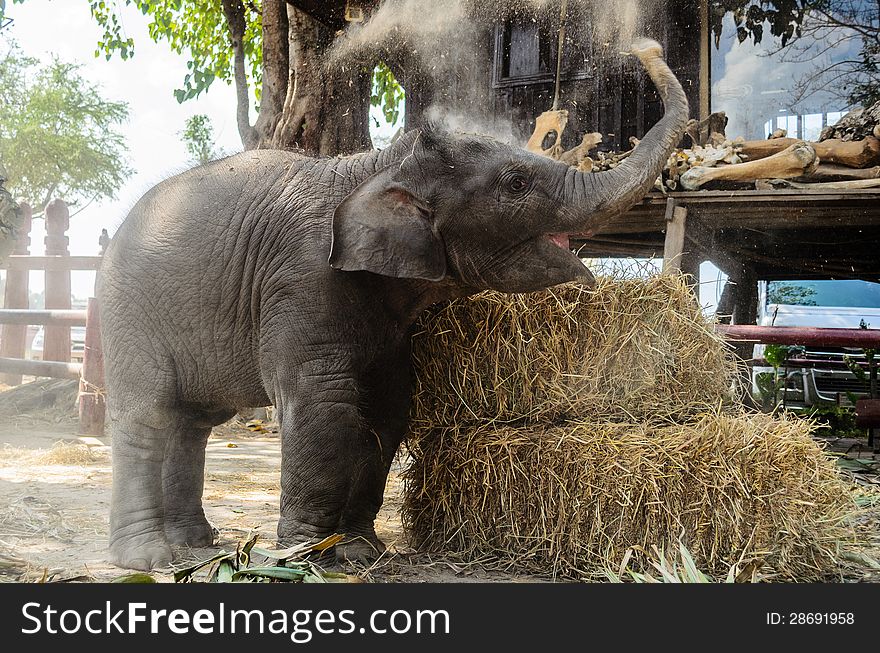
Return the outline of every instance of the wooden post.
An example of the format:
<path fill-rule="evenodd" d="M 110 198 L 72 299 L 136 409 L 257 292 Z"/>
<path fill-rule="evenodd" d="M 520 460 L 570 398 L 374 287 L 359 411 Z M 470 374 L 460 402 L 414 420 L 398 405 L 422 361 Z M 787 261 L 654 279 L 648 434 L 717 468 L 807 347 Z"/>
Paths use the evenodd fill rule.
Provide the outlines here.
<path fill-rule="evenodd" d="M 15 309 L 29 309 L 29 272 L 25 270 L 17 270 L 7 269 L 4 299 L 4 308 Z M 0 333 L 0 357 L 9 358 L 25 358 L 27 344 L 27 325 L 18 325 L 4 324 Z M 30 232 L 32 224 L 32 210 L 30 206 L 24 203 L 20 205 L 23 221 L 20 234 L 12 254 L 27 256 L 29 252 L 30 240 Z M 18 374 L 1 374 L 0 382 L 10 385 L 19 385 L 22 381 L 22 376 Z"/>
<path fill-rule="evenodd" d="M 734 309 L 734 286 L 729 280 L 725 282 L 716 310 L 716 317 L 720 324 L 730 324 Z"/>
<path fill-rule="evenodd" d="M 45 246 L 47 256 L 69 256 L 68 239 L 65 233 L 69 227 L 69 212 L 66 203 L 56 198 L 47 206 L 45 212 L 46 229 Z M 45 308 L 50 309 L 71 309 L 71 273 L 69 269 L 45 271 Z M 60 326 L 45 326 L 45 332 L 43 360 L 70 362 L 71 347 L 70 328 Z"/>
<path fill-rule="evenodd" d="M 757 321 L 758 298 L 757 279 L 754 269 L 750 264 L 742 263 L 736 275 L 730 279 L 735 284 L 733 296 L 733 310 L 730 322 L 733 325 L 755 325 Z M 746 361 L 751 360 L 753 356 L 754 343 L 734 343 L 734 348 L 739 358 Z"/>
<path fill-rule="evenodd" d="M 753 325 L 757 323 L 758 300 L 757 277 L 754 268 L 745 263 L 735 281 L 737 285 L 735 295 L 733 316 L 731 323 L 735 325 Z"/>
<path fill-rule="evenodd" d="M 700 45 L 699 50 L 699 117 L 702 121 L 709 117 L 711 110 L 711 98 L 710 94 L 711 82 L 710 76 L 711 66 L 711 53 L 710 49 L 711 29 L 709 22 L 709 0 L 699 0 Z"/>
<path fill-rule="evenodd" d="M 667 204 L 666 217 L 667 223 L 664 250 L 664 257 L 663 272 L 667 274 L 678 273 L 689 276 L 692 284 L 697 292 L 700 280 L 700 272 L 701 256 L 693 242 L 688 243 L 687 235 L 688 211 L 686 207 L 678 205 L 674 199 L 668 199 Z"/>
<path fill-rule="evenodd" d="M 687 209 L 678 205 L 674 199 L 670 198 L 667 202 L 666 211 L 666 230 L 664 248 L 664 256 L 663 273 L 672 273 L 680 271 L 685 244 L 685 233 L 687 217 Z"/>
<path fill-rule="evenodd" d="M 97 298 L 89 298 L 88 302 L 84 357 L 79 389 L 79 405 L 80 433 L 99 436 L 104 432 L 106 398 L 104 394 L 104 378 L 103 353 L 101 340 L 99 306 Z"/>
<path fill-rule="evenodd" d="M 689 251 L 685 251 L 682 256 L 680 270 L 681 274 L 686 275 L 693 290 L 699 297 L 699 288 L 701 280 L 700 266 L 703 258 L 701 254 L 695 247 L 691 246 Z"/>

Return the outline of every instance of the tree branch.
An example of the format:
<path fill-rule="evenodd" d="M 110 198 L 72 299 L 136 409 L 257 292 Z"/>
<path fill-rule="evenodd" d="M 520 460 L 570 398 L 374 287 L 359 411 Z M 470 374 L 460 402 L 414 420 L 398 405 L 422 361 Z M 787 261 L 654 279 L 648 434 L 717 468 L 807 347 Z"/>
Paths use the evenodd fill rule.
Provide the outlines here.
<path fill-rule="evenodd" d="M 846 21 L 839 19 L 829 12 L 822 9 L 816 9 L 817 13 L 821 14 L 829 23 L 838 27 L 849 29 L 853 30 L 866 37 L 876 39 L 878 30 L 869 25 L 856 23 L 854 17 L 852 21 Z"/>
<path fill-rule="evenodd" d="M 245 149 L 252 149 L 256 146 L 259 139 L 256 131 L 250 123 L 249 111 L 250 105 L 250 97 L 245 65 L 245 56 L 243 42 L 246 25 L 244 16 L 245 8 L 240 0 L 222 0 L 222 8 L 229 27 L 231 45 L 233 50 L 234 58 L 234 72 L 237 102 L 237 125 L 240 136 Z"/>

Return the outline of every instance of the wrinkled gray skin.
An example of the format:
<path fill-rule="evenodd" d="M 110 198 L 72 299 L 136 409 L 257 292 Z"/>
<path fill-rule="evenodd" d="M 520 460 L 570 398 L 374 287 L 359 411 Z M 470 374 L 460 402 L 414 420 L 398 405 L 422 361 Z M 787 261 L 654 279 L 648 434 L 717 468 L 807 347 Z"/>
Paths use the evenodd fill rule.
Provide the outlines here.
<path fill-rule="evenodd" d="M 286 543 L 344 533 L 348 540 L 335 548 L 338 559 L 368 560 L 384 549 L 373 528 L 391 461 L 405 432 L 410 397 L 409 340 L 411 323 L 432 303 L 489 289 L 511 292 L 533 291 L 591 275 L 576 256 L 549 236 L 591 231 L 640 199 L 651 187 L 688 120 L 687 100 L 655 44 L 643 42 L 637 51 L 666 101 L 667 113 L 623 166 L 594 176 L 483 137 L 447 134 L 432 128 L 411 132 L 389 149 L 344 158 L 316 159 L 279 151 L 251 151 L 192 170 L 161 183 L 140 200 L 117 232 L 104 258 L 99 287 L 113 445 L 113 484 L 110 550 L 113 562 L 125 568 L 147 569 L 171 562 L 170 544 L 210 546 L 213 534 L 202 508 L 205 448 L 211 427 L 231 418 L 239 407 L 275 404 L 281 424 L 282 449 L 279 539 Z"/>

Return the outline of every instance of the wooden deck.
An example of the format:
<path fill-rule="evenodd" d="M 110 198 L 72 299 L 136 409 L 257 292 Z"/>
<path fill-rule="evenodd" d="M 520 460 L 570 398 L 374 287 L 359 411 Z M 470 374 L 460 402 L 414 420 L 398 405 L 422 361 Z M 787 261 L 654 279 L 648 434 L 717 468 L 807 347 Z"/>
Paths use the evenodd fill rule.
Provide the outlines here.
<path fill-rule="evenodd" d="M 732 277 L 744 266 L 763 279 L 808 278 L 860 278 L 875 281 L 880 279 L 880 189 L 829 192 L 808 190 L 757 191 L 753 190 L 678 192 L 668 194 L 652 193 L 641 203 L 614 221 L 589 240 L 573 239 L 584 257 L 625 256 L 663 258 L 669 247 L 668 228 L 677 218 L 683 225 L 684 241 L 678 245 L 683 267 L 709 259 Z"/>

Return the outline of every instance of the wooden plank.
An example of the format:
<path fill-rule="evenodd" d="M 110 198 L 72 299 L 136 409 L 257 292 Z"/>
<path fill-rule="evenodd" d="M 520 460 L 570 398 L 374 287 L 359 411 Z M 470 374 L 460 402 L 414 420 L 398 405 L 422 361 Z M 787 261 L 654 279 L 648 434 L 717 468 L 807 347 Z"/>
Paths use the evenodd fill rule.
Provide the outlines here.
<path fill-rule="evenodd" d="M 721 190 L 677 191 L 668 193 L 668 196 L 678 200 L 687 200 L 687 203 L 714 202 L 719 201 L 785 201 L 785 198 L 806 201 L 812 201 L 818 198 L 822 198 L 833 201 L 864 198 L 880 199 L 880 192 L 869 189 L 863 189 L 832 193 L 821 190 L 796 190 L 782 189 L 773 191 L 745 190 Z M 664 196 L 660 193 L 652 193 L 647 198 L 662 201 Z"/>
<path fill-rule="evenodd" d="M 875 241 L 880 238 L 880 193 L 875 190 L 833 192 L 808 190 L 780 191 L 708 191 L 671 193 L 667 196 L 653 192 L 629 211 L 614 218 L 597 231 L 596 238 L 573 240 L 589 255 L 646 256 L 653 249 L 649 243 L 668 229 L 667 211 L 670 199 L 688 210 L 688 238 L 694 238 L 708 258 L 715 259 L 728 274 L 738 268 L 737 260 L 747 260 L 761 266 L 762 273 L 767 264 L 775 266 L 781 275 L 785 268 L 799 267 L 802 273 L 839 275 L 846 271 L 848 261 L 841 260 L 835 240 Z M 773 242 L 788 243 L 793 246 L 806 229 L 810 236 L 802 240 L 818 243 L 812 265 L 801 265 L 792 259 L 790 251 L 783 257 L 766 249 Z M 857 270 L 849 269 L 849 276 L 855 278 L 869 277 L 880 264 L 872 265 L 865 257 L 849 256 L 853 263 L 860 262 Z M 750 231 L 760 232 L 763 245 L 756 247 L 744 245 Z M 730 236 L 719 241 L 717 235 L 723 232 Z M 839 263 L 840 271 L 832 269 Z M 768 232 L 776 232 L 771 238 Z"/>
<path fill-rule="evenodd" d="M 86 326 L 87 311 L 81 310 L 39 310 L 17 309 L 0 309 L 0 324 L 27 325 L 82 326 Z"/>
<path fill-rule="evenodd" d="M 102 258 L 98 256 L 28 256 L 14 255 L 9 257 L 2 267 L 11 271 L 48 270 L 46 271 L 91 270 L 99 270 Z"/>
<path fill-rule="evenodd" d="M 56 378 L 79 379 L 81 373 L 82 365 L 77 363 L 39 361 L 9 358 L 0 358 L 0 372 L 11 374 Z"/>
<path fill-rule="evenodd" d="M 697 198 L 673 196 L 678 204 L 688 208 L 690 217 L 701 221 L 709 230 L 759 228 L 764 231 L 775 229 L 795 230 L 804 228 L 869 227 L 880 227 L 880 193 L 861 194 L 851 190 L 842 197 L 832 197 L 825 193 L 806 198 L 798 196 L 796 192 L 785 196 L 768 200 L 765 194 L 703 197 L 703 193 L 690 193 Z M 642 203 L 607 223 L 597 232 L 604 235 L 616 234 L 657 233 L 664 231 L 666 226 L 664 210 L 668 199 L 661 196 L 648 198 Z M 740 191 L 740 193 L 756 193 L 753 191 Z"/>

